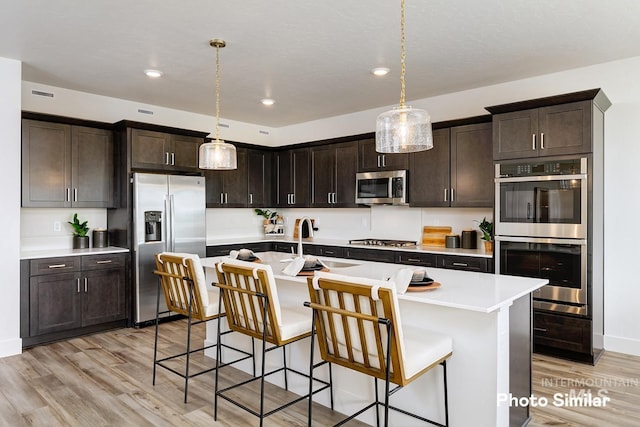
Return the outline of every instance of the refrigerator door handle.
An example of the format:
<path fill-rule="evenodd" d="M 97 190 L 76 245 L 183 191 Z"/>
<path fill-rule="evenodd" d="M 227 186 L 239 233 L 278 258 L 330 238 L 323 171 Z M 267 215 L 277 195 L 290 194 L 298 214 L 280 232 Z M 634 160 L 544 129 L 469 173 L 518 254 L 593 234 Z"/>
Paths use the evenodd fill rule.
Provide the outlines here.
<path fill-rule="evenodd" d="M 171 231 L 171 220 L 170 216 L 171 208 L 171 203 L 170 196 L 165 196 L 164 205 L 164 216 L 165 216 L 164 220 L 165 224 L 164 231 L 164 251 L 171 251 L 171 238 L 172 240 Z"/>
<path fill-rule="evenodd" d="M 174 195 L 170 193 L 169 198 L 169 208 L 170 210 L 169 215 L 169 219 L 170 239 L 168 242 L 169 249 L 171 252 L 175 252 L 175 238 L 174 234 L 175 226 L 174 220 L 175 206 Z"/>

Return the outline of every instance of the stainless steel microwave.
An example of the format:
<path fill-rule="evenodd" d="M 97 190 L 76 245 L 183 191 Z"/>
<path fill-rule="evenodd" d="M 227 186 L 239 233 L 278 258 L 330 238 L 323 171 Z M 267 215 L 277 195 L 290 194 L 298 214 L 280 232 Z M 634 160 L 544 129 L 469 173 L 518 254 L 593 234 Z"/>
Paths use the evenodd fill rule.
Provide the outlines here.
<path fill-rule="evenodd" d="M 395 171 L 365 172 L 356 174 L 356 203 L 370 205 L 378 204 L 397 205 L 408 205 L 407 170 L 397 170 Z"/>

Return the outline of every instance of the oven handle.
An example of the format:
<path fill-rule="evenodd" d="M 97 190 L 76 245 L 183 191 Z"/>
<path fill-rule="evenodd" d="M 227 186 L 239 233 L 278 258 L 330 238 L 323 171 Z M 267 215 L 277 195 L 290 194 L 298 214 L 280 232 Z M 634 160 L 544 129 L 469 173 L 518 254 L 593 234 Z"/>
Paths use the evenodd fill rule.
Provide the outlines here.
<path fill-rule="evenodd" d="M 511 242 L 533 243 L 554 244 L 565 244 L 585 246 L 587 245 L 587 239 L 575 239 L 553 238 L 524 237 L 504 236 L 500 236 L 498 235 L 493 237 L 496 241 Z"/>
<path fill-rule="evenodd" d="M 535 176 L 513 177 L 495 177 L 495 183 L 521 182 L 544 181 L 551 181 L 574 180 L 587 180 L 587 174 L 575 174 L 573 175 L 549 175 Z"/>

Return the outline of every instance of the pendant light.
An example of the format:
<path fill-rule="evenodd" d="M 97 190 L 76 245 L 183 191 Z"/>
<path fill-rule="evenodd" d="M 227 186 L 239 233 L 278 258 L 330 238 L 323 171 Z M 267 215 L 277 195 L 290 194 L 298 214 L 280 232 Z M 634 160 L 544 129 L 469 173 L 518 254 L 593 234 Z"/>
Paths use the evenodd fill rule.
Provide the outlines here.
<path fill-rule="evenodd" d="M 399 105 L 391 110 L 379 115 L 376 122 L 376 151 L 383 153 L 404 153 L 422 151 L 433 148 L 433 141 L 430 115 L 425 110 L 415 109 L 405 105 L 405 0 L 401 0 L 401 73 L 400 77 L 401 87 L 401 92 Z"/>
<path fill-rule="evenodd" d="M 204 143 L 199 147 L 199 169 L 227 170 L 237 169 L 237 163 L 236 148 L 231 144 L 227 143 L 220 139 L 219 134 L 220 104 L 220 70 L 219 51 L 226 46 L 226 41 L 218 39 L 214 39 L 209 42 L 211 46 L 216 48 L 216 112 L 215 141 Z"/>

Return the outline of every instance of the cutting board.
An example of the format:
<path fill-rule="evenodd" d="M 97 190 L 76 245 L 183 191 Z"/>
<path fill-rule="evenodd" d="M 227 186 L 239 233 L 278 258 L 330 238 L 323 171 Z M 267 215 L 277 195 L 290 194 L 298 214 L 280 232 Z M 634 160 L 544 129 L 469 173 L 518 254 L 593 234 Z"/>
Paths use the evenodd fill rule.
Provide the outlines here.
<path fill-rule="evenodd" d="M 422 245 L 427 246 L 445 246 L 445 238 L 449 233 L 450 235 L 453 227 L 447 226 L 423 226 Z"/>

